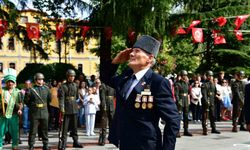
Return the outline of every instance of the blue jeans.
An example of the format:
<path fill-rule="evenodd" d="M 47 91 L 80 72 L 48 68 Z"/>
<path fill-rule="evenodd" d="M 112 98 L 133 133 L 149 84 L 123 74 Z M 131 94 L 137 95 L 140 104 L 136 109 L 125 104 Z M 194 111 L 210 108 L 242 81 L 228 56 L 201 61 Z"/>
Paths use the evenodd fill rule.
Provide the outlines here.
<path fill-rule="evenodd" d="M 30 128 L 29 112 L 29 108 L 25 105 L 24 104 L 23 111 L 23 129 L 25 134 L 28 133 L 28 132 Z"/>
<path fill-rule="evenodd" d="M 79 117 L 79 121 L 80 125 L 85 125 L 85 114 L 84 110 L 85 112 L 84 107 L 83 105 L 79 110 L 78 117 Z"/>

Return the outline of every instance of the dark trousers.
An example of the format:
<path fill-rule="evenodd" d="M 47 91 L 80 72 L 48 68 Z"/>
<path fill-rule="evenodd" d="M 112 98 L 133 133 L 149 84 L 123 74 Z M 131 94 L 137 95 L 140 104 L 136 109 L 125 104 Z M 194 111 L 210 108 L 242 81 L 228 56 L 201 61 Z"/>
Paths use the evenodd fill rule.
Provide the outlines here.
<path fill-rule="evenodd" d="M 38 125 L 40 124 L 40 128 L 39 131 L 41 131 L 41 135 L 42 139 L 44 145 L 48 145 L 48 118 L 40 119 L 35 118 L 31 117 L 30 121 L 30 125 L 29 138 L 28 140 L 29 146 L 33 146 L 35 144 L 35 140 L 38 129 Z"/>
<path fill-rule="evenodd" d="M 201 119 L 201 107 L 199 103 L 196 105 L 192 103 L 191 104 L 191 108 L 193 121 L 195 121 L 196 119 L 196 121 Z"/>
<path fill-rule="evenodd" d="M 114 112 L 112 111 L 106 110 L 108 111 L 102 111 L 101 114 L 101 127 L 99 137 L 99 139 L 98 143 L 101 144 L 105 144 L 107 131 L 107 124 L 110 129 L 113 117 Z"/>
<path fill-rule="evenodd" d="M 72 129 L 70 129 L 72 137 L 74 142 L 78 142 L 77 127 L 77 120 L 78 122 L 77 114 L 65 114 L 64 117 L 63 121 L 62 136 L 62 141 L 65 148 L 66 146 L 67 138 L 67 134 L 69 130 L 69 123 L 71 128 Z"/>
<path fill-rule="evenodd" d="M 187 131 L 188 127 L 188 120 L 189 122 L 188 118 L 189 108 L 188 106 L 184 107 L 181 108 L 183 117 L 183 121 L 184 125 L 183 124 L 184 131 Z"/>
<path fill-rule="evenodd" d="M 206 132 L 207 128 L 207 120 L 209 115 L 210 124 L 212 129 L 215 129 L 216 127 L 215 122 L 214 107 L 213 105 L 208 106 L 206 105 L 202 105 L 202 124 L 203 130 L 205 130 Z"/>
<path fill-rule="evenodd" d="M 220 100 L 216 98 L 215 101 L 215 107 L 214 111 L 215 115 L 215 119 L 216 121 L 220 121 L 221 105 L 221 100 Z"/>
<path fill-rule="evenodd" d="M 233 102 L 233 114 L 232 116 L 233 126 L 237 126 L 237 124 L 242 125 L 240 126 L 244 126 L 245 121 L 244 120 L 245 117 L 243 108 L 239 103 L 235 102 L 234 104 Z"/>
<path fill-rule="evenodd" d="M 58 108 L 51 106 L 50 105 L 49 112 L 50 112 L 49 119 L 49 127 L 50 129 L 54 129 L 57 130 L 59 126 L 58 127 L 59 123 L 59 108 Z"/>

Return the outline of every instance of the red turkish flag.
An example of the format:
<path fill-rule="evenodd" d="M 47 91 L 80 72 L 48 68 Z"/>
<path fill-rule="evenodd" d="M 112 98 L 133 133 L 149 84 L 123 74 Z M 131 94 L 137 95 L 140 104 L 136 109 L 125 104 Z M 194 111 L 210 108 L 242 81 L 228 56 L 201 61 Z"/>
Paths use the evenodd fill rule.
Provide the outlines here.
<path fill-rule="evenodd" d="M 201 28 L 192 28 L 192 32 L 193 42 L 196 43 L 203 43 L 204 41 L 203 33 L 203 29 Z"/>
<path fill-rule="evenodd" d="M 133 45 L 135 43 L 136 39 L 136 33 L 132 28 L 128 28 L 128 39 L 130 44 Z"/>
<path fill-rule="evenodd" d="M 250 15 L 240 15 L 242 16 L 237 16 L 235 21 L 234 24 L 236 25 L 235 30 L 238 30 L 240 27 L 249 16 Z"/>
<path fill-rule="evenodd" d="M 84 40 L 86 36 L 88 31 L 90 30 L 90 27 L 88 26 L 83 26 L 81 27 L 82 31 L 82 36 Z"/>
<path fill-rule="evenodd" d="M 112 27 L 105 27 L 104 30 L 105 35 L 106 39 L 107 40 L 111 40 L 112 36 Z"/>
<path fill-rule="evenodd" d="M 29 39 L 37 39 L 37 41 L 40 37 L 40 33 L 39 24 L 37 23 L 26 23 L 26 29 L 28 36 Z"/>
<path fill-rule="evenodd" d="M 226 18 L 222 17 L 218 17 L 220 18 L 216 18 L 215 21 L 219 23 L 218 24 L 220 27 L 225 25 L 227 22 Z"/>
<path fill-rule="evenodd" d="M 186 30 L 181 27 L 179 27 L 176 32 L 176 34 L 187 34 L 187 32 L 185 31 Z"/>
<path fill-rule="evenodd" d="M 56 39 L 57 41 L 61 39 L 62 39 L 63 35 L 63 33 L 64 33 L 67 26 L 66 24 L 57 24 L 56 27 Z"/>
<path fill-rule="evenodd" d="M 7 31 L 8 26 L 7 21 L 4 20 L 0 20 L 0 37 L 3 37 L 5 33 L 6 29 Z"/>
<path fill-rule="evenodd" d="M 238 41 L 240 41 L 244 40 L 242 32 L 238 30 L 234 30 L 234 33 Z"/>
<path fill-rule="evenodd" d="M 217 34 L 221 32 L 217 30 L 213 30 L 212 32 L 214 37 L 214 44 L 216 45 L 221 44 L 225 44 L 226 42 L 226 41 L 223 35 L 219 35 Z"/>
<path fill-rule="evenodd" d="M 199 24 L 200 24 L 201 21 L 199 20 L 196 20 L 192 21 L 192 22 L 189 26 L 187 30 L 187 33 L 189 33 L 191 29 Z"/>

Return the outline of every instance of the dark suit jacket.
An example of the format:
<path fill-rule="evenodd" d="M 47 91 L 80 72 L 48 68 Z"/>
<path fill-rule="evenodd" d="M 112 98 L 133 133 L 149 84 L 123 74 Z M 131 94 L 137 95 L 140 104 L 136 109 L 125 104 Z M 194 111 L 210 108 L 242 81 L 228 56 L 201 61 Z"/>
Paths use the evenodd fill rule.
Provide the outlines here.
<path fill-rule="evenodd" d="M 174 150 L 176 141 L 176 135 L 179 130 L 180 121 L 180 117 L 177 110 L 171 91 L 170 84 L 166 79 L 149 69 L 147 72 L 135 87 L 130 94 L 127 100 L 122 96 L 121 89 L 122 89 L 127 77 L 132 75 L 132 70 L 127 71 L 121 75 L 113 77 L 110 83 L 109 82 L 110 86 L 116 89 L 117 102 L 116 103 L 116 109 L 111 129 L 109 135 L 109 141 L 117 146 L 119 146 L 121 150 Z M 150 87 L 151 94 L 154 100 L 152 109 L 135 108 L 135 101 L 137 94 L 140 94 L 144 89 L 145 85 L 149 85 Z M 163 133 L 163 141 L 162 136 L 159 126 L 159 119 L 162 118 L 166 123 Z"/>
<path fill-rule="evenodd" d="M 248 83 L 245 87 L 245 99 L 244 106 L 245 116 L 246 124 L 250 124 L 250 83 Z"/>

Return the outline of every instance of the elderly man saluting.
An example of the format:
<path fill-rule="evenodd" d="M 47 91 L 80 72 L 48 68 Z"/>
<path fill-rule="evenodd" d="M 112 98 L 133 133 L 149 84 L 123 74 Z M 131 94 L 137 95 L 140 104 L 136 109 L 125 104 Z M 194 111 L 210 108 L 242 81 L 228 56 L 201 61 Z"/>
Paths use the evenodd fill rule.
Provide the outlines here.
<path fill-rule="evenodd" d="M 116 91 L 117 97 L 116 110 L 109 136 L 109 141 L 114 144 L 122 150 L 175 150 L 176 135 L 179 130 L 180 117 L 173 99 L 169 82 L 161 76 L 153 71 L 151 68 L 154 64 L 160 47 L 160 42 L 151 36 L 143 35 L 137 41 L 132 48 L 128 48 L 122 51 L 113 59 L 111 67 L 109 65 L 110 71 L 110 76 L 115 74 L 117 67 L 118 66 L 113 64 L 121 64 L 128 61 L 129 68 L 120 75 L 114 76 L 106 83 L 117 90 Z M 160 128 L 159 127 L 159 118 L 162 118 L 166 123 L 163 135 L 163 141 Z"/>

